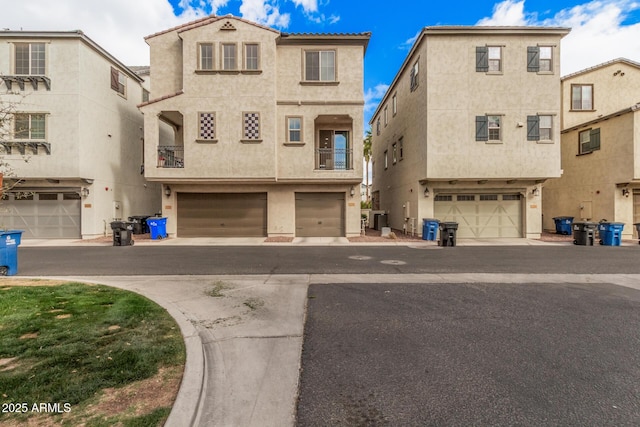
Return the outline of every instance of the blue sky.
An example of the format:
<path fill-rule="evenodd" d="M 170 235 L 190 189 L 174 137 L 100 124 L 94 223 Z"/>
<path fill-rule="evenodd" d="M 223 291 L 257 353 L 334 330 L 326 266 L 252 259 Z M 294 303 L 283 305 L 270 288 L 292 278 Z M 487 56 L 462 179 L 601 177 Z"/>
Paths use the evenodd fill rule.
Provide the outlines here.
<path fill-rule="evenodd" d="M 622 56 L 640 63 L 640 0 L 525 0 L 441 2 L 426 0 L 196 0 L 105 0 L 101 2 L 82 0 L 30 0 L 9 5 L 9 0 L 0 0 L 0 28 L 32 30 L 83 30 L 86 34 L 127 65 L 144 65 L 149 63 L 149 49 L 144 40 L 144 36 L 214 13 L 219 15 L 232 14 L 287 32 L 340 33 L 371 32 L 372 36 L 365 59 L 365 117 L 367 121 L 407 54 L 416 36 L 423 27 L 438 25 L 543 25 L 571 27 L 573 31 L 562 41 L 561 74 L 566 75 Z"/>

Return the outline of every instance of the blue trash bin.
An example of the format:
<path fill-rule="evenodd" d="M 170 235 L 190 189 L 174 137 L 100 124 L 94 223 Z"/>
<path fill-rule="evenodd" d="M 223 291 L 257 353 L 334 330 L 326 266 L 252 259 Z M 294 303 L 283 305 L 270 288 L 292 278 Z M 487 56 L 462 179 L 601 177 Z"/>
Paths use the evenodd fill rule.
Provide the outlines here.
<path fill-rule="evenodd" d="M 613 246 L 620 246 L 622 239 L 622 232 L 624 227 L 624 223 L 607 222 L 603 222 L 598 224 L 598 228 L 600 240 L 600 245 Z"/>
<path fill-rule="evenodd" d="M 0 275 L 5 275 L 9 276 L 17 274 L 18 260 L 17 249 L 21 242 L 22 230 L 11 230 L 9 231 L 4 231 L 0 232 Z"/>
<path fill-rule="evenodd" d="M 556 234 L 571 235 L 572 233 L 572 224 L 574 217 L 554 217 L 553 219 L 555 222 Z"/>
<path fill-rule="evenodd" d="M 422 239 L 424 240 L 435 241 L 437 237 L 437 233 L 439 228 L 439 220 L 427 218 L 423 218 L 423 222 Z"/>
<path fill-rule="evenodd" d="M 167 217 L 153 217 L 146 220 L 147 225 L 149 226 L 150 234 L 151 239 L 160 239 L 168 237 L 166 230 L 166 223 Z"/>

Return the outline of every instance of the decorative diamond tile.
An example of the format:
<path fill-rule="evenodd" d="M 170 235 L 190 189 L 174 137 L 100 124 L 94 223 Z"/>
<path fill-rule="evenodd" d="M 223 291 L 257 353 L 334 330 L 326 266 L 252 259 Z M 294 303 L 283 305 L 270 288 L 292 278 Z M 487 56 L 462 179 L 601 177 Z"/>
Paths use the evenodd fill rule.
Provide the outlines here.
<path fill-rule="evenodd" d="M 251 140 L 255 140 L 260 138 L 259 113 L 244 113 L 244 135 L 245 139 Z"/>
<path fill-rule="evenodd" d="M 215 113 L 200 113 L 200 138 L 207 140 L 215 139 Z"/>

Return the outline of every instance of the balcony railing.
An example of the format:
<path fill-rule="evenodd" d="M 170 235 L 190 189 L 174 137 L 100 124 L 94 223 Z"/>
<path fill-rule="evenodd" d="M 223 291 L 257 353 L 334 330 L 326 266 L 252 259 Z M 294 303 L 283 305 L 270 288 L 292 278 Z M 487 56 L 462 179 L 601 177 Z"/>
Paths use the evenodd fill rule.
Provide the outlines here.
<path fill-rule="evenodd" d="M 352 159 L 353 154 L 351 149 L 316 148 L 316 169 L 327 170 L 353 170 Z"/>
<path fill-rule="evenodd" d="M 184 146 L 159 146 L 158 149 L 158 162 L 157 167 L 162 168 L 184 168 Z"/>

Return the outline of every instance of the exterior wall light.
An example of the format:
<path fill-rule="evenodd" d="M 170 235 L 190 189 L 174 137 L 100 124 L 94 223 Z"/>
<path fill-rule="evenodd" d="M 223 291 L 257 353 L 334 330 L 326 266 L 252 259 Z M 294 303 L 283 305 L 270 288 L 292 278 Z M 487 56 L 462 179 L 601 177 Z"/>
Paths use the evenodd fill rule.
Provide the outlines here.
<path fill-rule="evenodd" d="M 530 193 L 534 196 L 538 196 L 539 195 L 539 191 L 538 187 L 535 187 L 532 191 L 532 193 Z"/>
<path fill-rule="evenodd" d="M 88 197 L 90 193 L 90 192 L 89 188 L 85 187 L 84 186 L 81 190 L 81 196 L 84 198 Z"/>
<path fill-rule="evenodd" d="M 429 187 L 425 187 L 424 193 L 424 197 L 429 197 L 430 193 L 430 192 L 428 188 Z"/>
<path fill-rule="evenodd" d="M 165 196 L 170 197 L 171 195 L 171 188 L 168 186 L 166 186 L 164 192 Z"/>
<path fill-rule="evenodd" d="M 630 193 L 628 188 L 623 188 L 622 191 L 622 195 L 625 197 L 629 197 L 629 195 Z"/>

